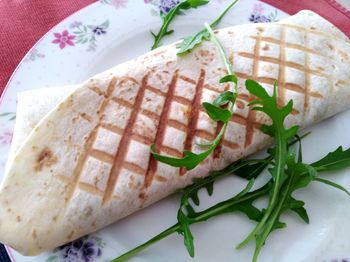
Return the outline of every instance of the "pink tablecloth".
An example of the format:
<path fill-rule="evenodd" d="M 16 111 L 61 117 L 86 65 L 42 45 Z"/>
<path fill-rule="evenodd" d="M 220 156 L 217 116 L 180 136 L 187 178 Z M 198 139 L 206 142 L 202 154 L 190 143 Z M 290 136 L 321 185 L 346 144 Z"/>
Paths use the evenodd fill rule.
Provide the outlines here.
<path fill-rule="evenodd" d="M 97 0 L 29 0 L 0 0 L 0 23 L 1 27 L 0 34 L 0 93 L 1 95 L 6 84 L 17 65 L 28 51 L 49 29 L 74 12 L 92 3 Z M 297 0 L 262 0 L 290 14 L 293 14 L 302 9 L 310 9 L 320 14 L 332 22 L 342 30 L 350 37 L 350 12 L 343 8 L 335 0 L 309 0 L 305 1 Z"/>

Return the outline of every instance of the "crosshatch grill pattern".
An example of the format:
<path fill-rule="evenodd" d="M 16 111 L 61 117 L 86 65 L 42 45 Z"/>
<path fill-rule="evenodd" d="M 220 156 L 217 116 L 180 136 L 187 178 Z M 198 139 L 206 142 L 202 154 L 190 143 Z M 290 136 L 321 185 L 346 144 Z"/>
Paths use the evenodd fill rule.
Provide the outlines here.
<path fill-rule="evenodd" d="M 165 130 L 170 127 L 186 134 L 184 149 L 191 150 L 195 136 L 209 141 L 216 137 L 212 133 L 197 129 L 199 114 L 203 111 L 201 104 L 203 90 L 207 89 L 219 93 L 223 91 L 211 85 L 205 83 L 206 72 L 202 69 L 196 79 L 192 79 L 184 75 L 177 68 L 173 75 L 166 92 L 148 84 L 149 75 L 145 75 L 140 82 L 133 78 L 127 77 L 121 79 L 113 78 L 105 92 L 95 87 L 90 87 L 91 90 L 105 97 L 99 109 L 99 121 L 88 137 L 83 154 L 79 157 L 78 162 L 73 174 L 73 181 L 66 197 L 67 204 L 72 197 L 77 187 L 84 191 L 100 196 L 104 204 L 114 197 L 114 192 L 122 168 L 144 177 L 143 189 L 147 189 L 155 178 L 160 182 L 164 182 L 168 179 L 157 174 L 157 161 L 150 156 L 146 167 L 126 160 L 126 156 L 131 143 L 136 142 L 148 148 L 151 144 L 155 144 L 155 150 L 176 157 L 182 157 L 182 152 L 177 149 L 164 145 Z M 237 71 L 236 73 L 239 78 L 256 80 L 261 83 L 271 85 L 276 81 L 279 88 L 279 103 L 284 105 L 286 98 L 286 91 L 292 91 L 304 95 L 303 114 L 308 110 L 310 98 L 322 99 L 321 93 L 310 90 L 310 75 L 316 75 L 331 79 L 327 74 L 309 68 L 309 54 L 324 56 L 308 46 L 308 34 L 323 34 L 316 31 L 309 30 L 296 26 L 280 24 L 280 39 L 263 36 L 263 29 L 257 28 L 258 36 L 250 36 L 256 41 L 253 54 L 239 51 L 236 55 L 253 60 L 252 76 Z M 256 112 L 249 110 L 248 117 L 235 113 L 231 122 L 245 129 L 244 148 L 252 144 L 255 130 L 258 130 L 261 124 L 256 119 Z M 88 161 L 92 158 L 111 167 L 106 172 L 104 182 L 99 179 L 93 184 L 82 181 L 82 175 Z M 128 117 L 124 126 L 118 126 L 117 121 L 113 124 L 103 122 L 104 114 L 109 103 L 114 103 L 128 111 Z M 116 148 L 113 153 L 94 148 L 98 135 L 101 130 L 109 132 L 117 138 L 118 142 Z M 113 95 L 115 89 L 121 81 L 130 81 L 138 87 L 134 103 Z M 156 123 L 156 132 L 152 137 L 145 134 L 134 133 L 134 128 L 140 115 L 147 117 Z M 169 117 L 170 106 L 172 102 L 191 108 L 187 125 Z M 156 112 L 141 108 L 146 92 L 150 92 L 163 102 L 162 110 Z M 259 77 L 259 66 L 262 61 L 278 66 L 278 79 Z M 286 68 L 296 69 L 304 73 L 305 79 L 304 87 L 293 83 L 286 82 Z M 286 35 L 291 28 L 297 28 L 305 33 L 305 45 L 293 44 L 286 42 Z M 286 48 L 303 51 L 305 55 L 305 64 L 303 65 L 287 61 L 285 52 Z M 280 45 L 280 52 L 278 58 L 260 55 L 260 51 L 262 42 Z M 177 95 L 175 89 L 180 79 L 190 85 L 195 91 L 192 99 Z M 215 151 L 214 157 L 220 157 L 220 147 L 226 147 L 232 150 L 240 149 L 240 143 L 224 139 L 220 145 L 219 149 Z M 243 93 L 238 96 L 237 107 L 243 107 L 255 97 Z M 185 175 L 185 169 L 179 169 L 179 175 Z M 299 110 L 293 109 L 293 115 L 300 114 Z M 232 53 L 230 62 L 234 63 L 234 58 Z M 217 125 L 216 134 L 220 129 L 221 125 Z M 65 177 L 60 180 L 67 180 Z"/>

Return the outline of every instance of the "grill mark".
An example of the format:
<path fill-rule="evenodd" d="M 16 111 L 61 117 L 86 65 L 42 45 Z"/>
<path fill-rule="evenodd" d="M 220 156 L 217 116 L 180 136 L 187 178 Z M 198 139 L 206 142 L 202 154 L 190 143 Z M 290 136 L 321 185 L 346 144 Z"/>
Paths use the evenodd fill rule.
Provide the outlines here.
<path fill-rule="evenodd" d="M 112 99 L 111 97 L 111 101 L 112 101 L 118 104 L 127 108 L 132 109 L 133 105 L 133 104 L 128 101 L 125 100 L 125 99 L 117 97 L 113 97 Z"/>
<path fill-rule="evenodd" d="M 110 172 L 108 180 L 107 185 L 103 199 L 103 204 L 107 202 L 112 197 L 113 191 L 117 182 L 118 177 L 121 170 L 121 163 L 123 162 L 126 155 L 129 147 L 132 130 L 136 121 L 137 115 L 139 113 L 144 95 L 148 78 L 148 75 L 143 77 L 143 78 L 136 97 L 134 105 L 127 124 L 122 137 L 120 141 L 118 149 L 113 161 L 114 163 Z"/>
<path fill-rule="evenodd" d="M 302 51 L 318 55 L 323 57 L 327 57 L 326 56 L 312 49 L 310 49 L 298 44 L 293 44 L 286 42 L 285 45 L 286 47 L 296 49 L 300 51 Z M 259 38 L 263 41 L 272 43 L 280 45 L 282 44 L 280 39 L 278 39 L 270 37 L 261 37 Z M 251 36 L 251 38 L 256 39 L 259 37 L 253 36 Z"/>
<path fill-rule="evenodd" d="M 120 80 L 119 84 L 121 85 L 122 84 L 127 81 L 129 81 L 133 82 L 133 83 L 138 85 L 139 84 L 137 80 L 134 78 L 127 76 L 123 76 Z"/>
<path fill-rule="evenodd" d="M 153 139 L 149 137 L 136 133 L 132 133 L 131 137 L 130 138 L 134 140 L 147 146 L 149 146 L 153 143 L 152 142 Z"/>
<path fill-rule="evenodd" d="M 253 127 L 260 130 L 261 124 L 262 123 L 257 122 L 254 118 L 254 121 L 253 122 L 249 122 L 248 118 L 246 118 L 238 114 L 235 114 L 231 119 L 230 121 L 241 125 L 245 126 L 249 123 L 252 123 L 250 124 L 254 126 Z"/>
<path fill-rule="evenodd" d="M 310 76 L 309 74 L 305 73 L 305 88 L 304 99 L 304 103 L 303 108 L 304 106 L 304 112 L 303 117 L 304 119 L 306 115 L 306 111 L 309 106 L 309 96 Z M 305 67 L 308 68 L 309 68 L 309 55 L 306 51 L 305 56 Z M 309 42 L 308 34 L 306 32 L 305 34 L 305 45 L 308 46 Z"/>
<path fill-rule="evenodd" d="M 73 178 L 67 192 L 65 199 L 66 205 L 73 195 L 77 186 L 84 164 L 89 154 L 92 149 L 92 146 L 94 142 L 97 135 L 98 127 L 99 129 L 100 124 L 98 123 L 91 131 L 85 144 L 83 153 L 81 154 L 79 158 L 76 166 L 73 171 Z M 117 80 L 114 76 L 107 87 L 106 97 L 101 104 L 99 108 L 99 122 L 101 121 L 103 117 L 102 113 L 108 104 L 109 100 L 109 98 L 112 94 Z"/>
<path fill-rule="evenodd" d="M 228 147 L 228 148 L 232 149 L 236 149 L 240 148 L 239 144 L 236 143 L 231 141 L 226 140 L 222 140 L 222 146 Z"/>
<path fill-rule="evenodd" d="M 195 95 L 193 99 L 193 105 L 191 109 L 191 113 L 189 118 L 189 122 L 187 134 L 184 146 L 184 149 L 187 150 L 191 151 L 192 147 L 192 142 L 195 135 L 199 117 L 199 115 L 201 107 L 201 101 L 204 84 L 205 72 L 202 68 L 201 71 L 197 84 L 195 88 Z M 184 167 L 180 168 L 180 176 L 184 175 L 186 171 Z"/>
<path fill-rule="evenodd" d="M 178 96 L 174 96 L 173 98 L 173 102 L 174 101 L 186 106 L 190 106 L 192 105 L 192 101 L 186 98 Z"/>
<path fill-rule="evenodd" d="M 278 75 L 277 84 L 280 85 L 277 91 L 278 103 L 280 107 L 284 106 L 285 102 L 286 94 L 286 90 L 287 86 L 293 88 L 293 91 L 300 92 L 298 93 L 303 92 L 303 88 L 297 85 L 295 85 L 291 86 L 291 85 L 286 83 L 285 78 L 286 77 L 285 70 L 285 66 L 286 56 L 285 52 L 286 46 L 286 28 L 283 26 L 281 26 L 281 30 L 280 39 L 281 37 L 280 44 L 280 52 L 279 59 L 281 62 L 279 65 L 279 71 Z M 284 87 L 286 88 L 282 88 L 282 86 Z"/>
<path fill-rule="evenodd" d="M 146 89 L 149 91 L 150 91 L 160 96 L 165 97 L 166 95 L 167 94 L 158 89 L 154 87 L 147 85 Z"/>
<path fill-rule="evenodd" d="M 114 156 L 107 153 L 103 151 L 95 149 L 92 149 L 90 152 L 90 156 L 101 161 L 106 163 L 113 164 Z"/>
<path fill-rule="evenodd" d="M 300 93 L 304 93 L 305 91 L 302 87 L 296 84 L 292 83 L 285 83 L 284 86 L 284 88 Z"/>
<path fill-rule="evenodd" d="M 240 115 L 236 114 L 234 114 L 230 121 L 236 123 L 243 125 L 247 125 L 247 119 Z"/>
<path fill-rule="evenodd" d="M 159 121 L 159 117 L 160 118 L 158 114 L 146 109 L 142 109 L 141 114 L 142 114 L 148 117 L 154 121 Z"/>
<path fill-rule="evenodd" d="M 180 158 L 182 157 L 182 152 L 178 150 L 171 147 L 165 145 L 161 145 L 160 147 L 160 151 L 166 153 L 164 154 Z"/>
<path fill-rule="evenodd" d="M 215 134 L 213 134 L 205 130 L 197 130 L 199 129 L 195 130 L 195 136 L 199 137 L 203 139 L 209 140 L 210 141 L 214 139 L 215 138 Z"/>
<path fill-rule="evenodd" d="M 294 62 L 286 61 L 282 61 L 278 58 L 269 57 L 265 56 L 260 56 L 259 60 L 262 61 L 271 63 L 276 64 L 280 66 L 282 64 L 288 67 L 299 70 L 305 73 L 308 73 L 323 77 L 329 77 L 329 75 L 325 74 L 322 73 L 316 70 L 313 70 L 309 68 L 302 65 L 298 64 Z M 242 52 L 241 52 L 237 54 L 243 57 L 254 59 L 254 54 Z M 307 52 L 304 53 L 307 54 Z"/>
<path fill-rule="evenodd" d="M 116 134 L 121 135 L 123 134 L 124 130 L 121 128 L 120 127 L 109 124 L 101 124 L 100 126 L 105 129 Z"/>
<path fill-rule="evenodd" d="M 158 181 L 159 182 L 164 183 L 168 181 L 168 179 L 162 176 L 156 175 L 154 179 Z"/>
<path fill-rule="evenodd" d="M 184 124 L 176 120 L 170 119 L 168 121 L 168 127 L 172 127 L 178 130 L 180 130 L 184 132 L 188 131 L 187 130 L 187 126 Z"/>
<path fill-rule="evenodd" d="M 252 79 L 253 77 L 253 76 L 240 72 L 235 72 L 236 76 L 243 79 Z M 256 80 L 255 78 L 254 80 Z"/>
<path fill-rule="evenodd" d="M 249 95 L 245 94 L 238 94 L 237 99 L 240 99 L 247 102 L 250 102 L 250 99 Z"/>
<path fill-rule="evenodd" d="M 104 192 L 103 191 L 98 189 L 96 186 L 83 182 L 79 182 L 79 187 L 80 189 L 93 195 L 97 195 L 101 197 L 103 197 Z"/>
<path fill-rule="evenodd" d="M 66 184 L 69 184 L 71 181 L 71 179 L 63 175 L 55 174 L 54 177 L 55 177 L 62 182 Z"/>
<path fill-rule="evenodd" d="M 155 151 L 158 152 L 163 142 L 163 141 L 165 134 L 168 118 L 168 117 L 170 110 L 170 104 L 171 102 L 174 98 L 175 89 L 177 81 L 178 75 L 178 70 L 176 70 L 172 79 L 169 85 L 168 90 L 164 104 L 162 113 L 161 113 L 159 122 L 155 137 L 154 146 Z M 146 188 L 150 186 L 155 175 L 157 168 L 157 161 L 153 158 L 152 154 L 149 159 L 148 166 L 145 177 L 144 183 L 144 187 Z"/>
<path fill-rule="evenodd" d="M 140 166 L 136 164 L 131 162 L 125 161 L 122 165 L 122 167 L 130 171 L 140 175 L 145 175 L 146 171 L 146 170 L 141 167 Z"/>
<path fill-rule="evenodd" d="M 99 87 L 93 86 L 92 87 L 88 87 L 90 90 L 96 93 L 101 96 L 106 96 L 106 93 L 98 88 Z"/>
<path fill-rule="evenodd" d="M 205 84 L 204 87 L 205 89 L 218 93 L 222 93 L 222 90 L 219 89 L 214 86 L 207 84 Z"/>
<path fill-rule="evenodd" d="M 317 98 L 323 98 L 323 97 L 320 93 L 313 91 L 309 92 L 308 91 L 309 96 L 311 96 Z M 308 86 L 310 86 L 309 82 L 308 81 Z"/>
<path fill-rule="evenodd" d="M 281 90 L 287 89 L 301 94 L 305 94 L 307 91 L 302 87 L 301 86 L 294 83 L 285 83 L 280 81 L 282 80 L 277 79 L 277 83 L 280 88 L 278 90 L 284 92 Z M 274 85 L 274 84 L 276 80 L 272 78 L 266 77 L 258 77 L 257 80 L 258 82 L 267 84 Z M 319 93 L 314 91 L 312 92 L 308 92 L 310 97 L 311 96 L 317 98 L 323 98 L 323 96 Z M 281 103 L 285 101 L 282 98 Z M 305 79 L 307 74 L 307 72 L 305 75 Z"/>
<path fill-rule="evenodd" d="M 183 75 L 180 75 L 179 78 L 185 81 L 194 85 L 196 84 L 196 81 Z"/>
<path fill-rule="evenodd" d="M 246 120 L 246 127 L 245 140 L 244 147 L 247 147 L 252 144 L 254 132 L 254 127 L 253 123 L 256 122 L 255 119 L 255 111 L 249 109 L 248 115 Z M 257 79 L 260 61 L 260 51 L 261 37 L 260 33 L 259 33 L 255 43 L 254 52 L 253 71 L 252 73 L 253 79 Z M 250 99 L 253 99 L 254 97 L 250 95 Z"/>

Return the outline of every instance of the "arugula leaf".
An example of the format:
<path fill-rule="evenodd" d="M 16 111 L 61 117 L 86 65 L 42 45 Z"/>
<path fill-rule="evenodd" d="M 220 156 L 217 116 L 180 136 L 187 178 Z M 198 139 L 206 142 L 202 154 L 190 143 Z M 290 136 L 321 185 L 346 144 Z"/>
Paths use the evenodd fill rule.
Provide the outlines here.
<path fill-rule="evenodd" d="M 220 121 L 224 122 L 224 123 L 229 121 L 232 116 L 232 114 L 229 110 L 219 107 L 207 102 L 204 102 L 202 105 L 206 111 L 210 118 L 217 122 Z"/>
<path fill-rule="evenodd" d="M 177 55 L 182 55 L 186 54 L 191 51 L 197 46 L 204 40 L 209 40 L 210 38 L 210 34 L 205 28 L 194 35 L 185 37 L 181 43 L 179 47 L 179 52 L 178 50 Z M 210 25 L 211 28 L 215 28 L 220 22 L 224 16 L 230 9 L 232 7 L 239 1 L 235 0 L 225 8 L 225 10 L 221 13 L 219 17 L 214 20 Z"/>
<path fill-rule="evenodd" d="M 227 92 L 222 93 L 218 96 L 216 98 L 213 102 L 213 105 L 218 106 L 222 106 L 228 104 L 230 102 L 234 103 L 236 99 L 237 95 L 230 91 L 225 91 Z"/>
<path fill-rule="evenodd" d="M 338 189 L 344 192 L 348 195 L 350 196 L 350 192 L 342 186 L 336 183 L 326 179 L 319 178 L 315 178 L 314 181 L 320 182 L 333 187 Z"/>
<path fill-rule="evenodd" d="M 177 231 L 178 233 L 183 235 L 184 239 L 184 243 L 190 256 L 193 257 L 194 257 L 194 249 L 193 236 L 190 229 L 189 224 L 190 226 L 190 222 L 188 218 L 184 213 L 181 207 L 178 212 L 178 216 L 177 216 L 179 227 Z"/>
<path fill-rule="evenodd" d="M 313 163 L 311 165 L 316 168 L 318 172 L 331 171 L 341 169 L 350 166 L 350 148 L 344 151 L 342 147 L 340 145 L 335 151 L 331 152 L 321 159 L 320 160 Z"/>
<path fill-rule="evenodd" d="M 196 204 L 194 205 L 199 205 L 198 191 L 203 188 L 206 188 L 209 196 L 211 196 L 213 192 L 213 186 L 215 181 L 220 178 L 224 176 L 235 174 L 237 171 L 242 170 L 247 166 L 253 166 L 254 164 L 265 163 L 269 163 L 265 160 L 257 159 L 250 160 L 240 160 L 233 163 L 221 170 L 217 171 L 213 171 L 209 172 L 209 175 L 203 178 L 196 178 L 193 180 L 193 184 L 185 188 L 178 191 L 181 192 L 185 198 L 190 199 Z M 258 171 L 251 168 L 250 171 L 256 174 Z M 263 171 L 259 168 L 260 172 Z"/>
<path fill-rule="evenodd" d="M 187 150 L 183 151 L 183 158 L 173 158 L 175 157 L 161 155 L 155 152 L 154 145 L 151 145 L 150 150 L 154 158 L 159 161 L 170 165 L 176 167 L 184 167 L 188 170 L 193 169 L 209 156 L 215 149 L 219 144 L 224 134 L 230 119 L 233 113 L 233 108 L 236 98 L 237 91 L 237 87 L 236 82 L 233 82 L 233 92 L 220 95 L 213 101 L 217 104 L 211 104 L 206 102 L 202 104 L 206 111 L 209 116 L 215 121 L 222 121 L 223 125 L 220 131 L 215 139 L 208 146 L 207 150 L 201 153 L 197 154 Z M 207 23 L 205 25 L 211 37 L 211 39 L 217 47 L 219 52 L 223 59 L 225 65 L 230 77 L 227 77 L 225 81 L 235 81 L 236 77 L 228 60 L 224 50 L 222 46 L 216 38 L 213 31 Z M 224 109 L 217 106 L 219 104 L 228 104 L 228 109 Z"/>
<path fill-rule="evenodd" d="M 260 174 L 271 162 L 272 161 L 274 152 L 272 148 L 271 148 L 266 151 L 269 153 L 269 156 L 254 163 L 248 163 L 244 165 L 235 171 L 235 175 L 236 175 L 242 178 L 248 179 L 257 178 Z M 301 140 L 310 134 L 312 132 L 308 132 L 300 136 L 297 135 L 295 140 L 291 141 L 287 146 L 291 146 L 295 144 L 295 143 L 299 143 L 299 147 L 298 160 L 300 163 L 302 159 L 302 151 Z"/>
<path fill-rule="evenodd" d="M 242 167 L 235 171 L 235 175 L 236 175 L 242 178 L 248 179 L 257 178 L 266 167 L 268 166 L 272 159 L 272 156 L 268 156 L 262 161 L 255 163 L 249 164 Z"/>
<path fill-rule="evenodd" d="M 193 213 L 192 216 L 187 218 L 188 219 L 185 223 L 189 222 L 186 227 L 190 228 L 188 225 L 205 221 L 211 218 L 224 213 L 229 213 L 237 211 L 240 211 L 244 213 L 250 218 L 254 220 L 258 220 L 261 216 L 261 212 L 257 209 L 250 203 L 254 202 L 257 199 L 268 194 L 270 189 L 271 183 L 268 183 L 260 188 L 254 191 L 243 194 L 239 197 L 233 197 L 225 201 L 219 203 L 207 209 L 197 213 Z M 181 225 L 177 223 L 162 232 L 144 243 L 127 252 L 112 260 L 112 262 L 119 262 L 124 261 L 128 259 L 150 246 L 172 234 L 176 232 L 179 232 Z M 186 241 L 191 250 L 191 236 L 190 238 L 187 231 L 188 236 Z M 250 186 L 248 182 L 248 186 Z M 181 219 L 183 219 L 181 215 Z"/>
<path fill-rule="evenodd" d="M 170 24 L 173 20 L 180 12 L 180 10 L 187 10 L 191 8 L 196 8 L 206 4 L 210 2 L 206 0 L 186 0 L 179 3 L 174 7 L 166 14 L 165 15 L 162 11 L 161 14 L 160 14 L 163 20 L 163 22 L 162 26 L 157 34 L 151 32 L 151 34 L 154 38 L 154 42 L 152 46 L 152 50 L 158 47 L 159 47 L 161 39 L 165 36 L 171 34 L 175 31 L 173 30 L 168 31 L 168 28 Z"/>
<path fill-rule="evenodd" d="M 259 254 L 265 242 L 269 235 L 273 230 L 281 228 L 279 220 L 281 214 L 286 210 L 290 209 L 298 214 L 304 221 L 308 223 L 309 219 L 306 211 L 304 207 L 304 202 L 296 200 L 292 197 L 293 192 L 296 190 L 307 186 L 315 177 L 316 172 L 314 168 L 309 165 L 295 161 L 296 157 L 295 152 L 289 150 L 288 155 L 286 161 L 287 168 L 285 172 L 286 179 L 281 188 L 279 196 L 275 206 L 273 208 L 266 222 L 261 228 L 255 235 L 256 241 L 256 246 L 253 258 L 253 262 L 256 262 Z M 284 223 L 283 227 L 287 226 Z M 266 210 L 265 216 L 267 212 Z"/>
<path fill-rule="evenodd" d="M 297 200 L 292 197 L 290 197 L 290 201 L 288 204 L 289 208 L 297 214 L 305 223 L 309 224 L 309 218 L 306 210 L 304 207 L 305 203 L 303 201 Z"/>
<path fill-rule="evenodd" d="M 249 105 L 254 105 L 253 110 L 264 112 L 266 114 L 272 119 L 272 125 L 264 125 L 262 131 L 273 137 L 276 145 L 273 151 L 274 165 L 269 171 L 274 182 L 273 188 L 271 192 L 269 203 L 263 217 L 246 239 L 239 244 L 236 248 L 242 248 L 256 236 L 257 247 L 256 252 L 258 253 L 259 248 L 264 242 L 267 236 L 274 224 L 276 219 L 278 219 L 278 213 L 272 223 L 271 225 L 270 218 L 272 216 L 278 202 L 280 190 L 283 183 L 286 178 L 285 167 L 287 161 L 288 149 L 288 140 L 296 134 L 297 128 L 293 127 L 285 130 L 284 121 L 287 116 L 292 110 L 293 104 L 292 100 L 284 107 L 280 108 L 277 101 L 277 87 L 275 82 L 273 95 L 271 97 L 262 86 L 253 80 L 246 80 L 246 89 L 253 95 L 257 97 L 257 100 L 252 101 Z M 263 230 L 262 235 L 258 233 Z"/>
<path fill-rule="evenodd" d="M 194 153 L 190 151 L 186 150 L 183 151 L 184 157 L 182 158 L 176 158 L 159 154 L 154 151 L 154 145 L 150 145 L 150 150 L 154 158 L 159 161 L 175 167 L 184 167 L 188 170 L 190 170 L 194 168 L 208 157 L 214 150 L 220 142 L 226 128 L 226 122 L 221 130 L 218 135 L 212 143 L 207 150 L 199 154 Z"/>
<path fill-rule="evenodd" d="M 236 75 L 234 75 L 230 74 L 232 75 L 227 75 L 223 77 L 219 80 L 219 83 L 223 83 L 232 82 L 236 84 L 237 86 L 238 80 Z"/>

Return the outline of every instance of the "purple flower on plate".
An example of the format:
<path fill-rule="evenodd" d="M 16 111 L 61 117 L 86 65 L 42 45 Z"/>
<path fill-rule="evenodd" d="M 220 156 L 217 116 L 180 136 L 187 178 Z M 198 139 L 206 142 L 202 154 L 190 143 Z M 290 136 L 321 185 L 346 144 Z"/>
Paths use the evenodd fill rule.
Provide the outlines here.
<path fill-rule="evenodd" d="M 106 32 L 105 28 L 98 26 L 96 26 L 96 27 L 92 29 L 92 32 L 97 35 L 107 34 L 106 33 Z"/>
<path fill-rule="evenodd" d="M 179 3 L 180 3 L 180 0 L 160 0 L 159 8 L 161 12 L 166 14 L 167 13 Z"/>
<path fill-rule="evenodd" d="M 272 11 L 269 15 L 265 15 L 264 13 L 265 9 L 263 5 L 264 4 L 258 3 L 254 5 L 254 8 L 250 16 L 249 17 L 249 21 L 253 23 L 264 23 L 277 21 L 276 18 L 277 14 L 277 10 L 275 10 L 274 14 Z"/>
<path fill-rule="evenodd" d="M 0 135 L 0 143 L 3 145 L 10 145 L 12 140 L 13 133 L 9 131 L 6 131 Z"/>
<path fill-rule="evenodd" d="M 93 262 L 95 259 L 100 257 L 102 253 L 102 251 L 99 244 L 95 238 L 90 238 L 86 236 L 86 237 L 81 238 L 70 243 L 60 247 L 58 250 L 59 254 L 59 258 L 63 261 L 68 262 Z"/>
<path fill-rule="evenodd" d="M 264 23 L 271 22 L 269 18 L 261 14 L 258 14 L 252 13 L 249 18 L 249 22 L 250 21 L 254 23 Z"/>
<path fill-rule="evenodd" d="M 54 35 L 56 39 L 53 40 L 52 43 L 59 44 L 59 46 L 61 49 L 65 48 L 66 45 L 74 46 L 74 42 L 72 40 L 76 37 L 73 35 L 69 35 L 69 32 L 66 30 L 65 30 L 61 33 L 54 33 Z"/>

